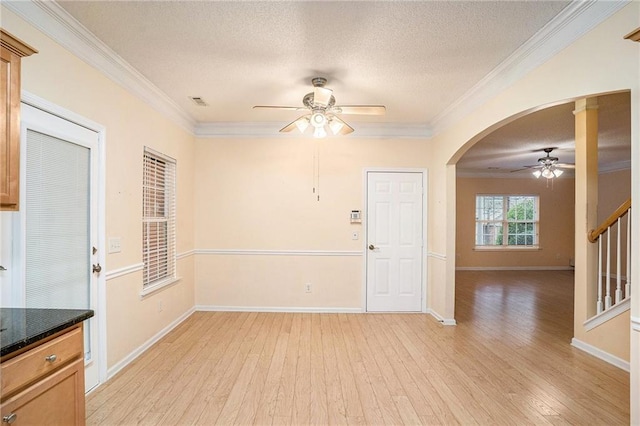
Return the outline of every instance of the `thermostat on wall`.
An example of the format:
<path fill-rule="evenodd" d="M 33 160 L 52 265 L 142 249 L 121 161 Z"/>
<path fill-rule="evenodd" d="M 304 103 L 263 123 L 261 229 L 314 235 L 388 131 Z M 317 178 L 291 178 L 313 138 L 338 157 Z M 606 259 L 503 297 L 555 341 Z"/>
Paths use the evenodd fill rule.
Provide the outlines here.
<path fill-rule="evenodd" d="M 353 223 L 361 223 L 361 211 L 359 210 L 352 210 L 350 216 L 350 222 Z"/>

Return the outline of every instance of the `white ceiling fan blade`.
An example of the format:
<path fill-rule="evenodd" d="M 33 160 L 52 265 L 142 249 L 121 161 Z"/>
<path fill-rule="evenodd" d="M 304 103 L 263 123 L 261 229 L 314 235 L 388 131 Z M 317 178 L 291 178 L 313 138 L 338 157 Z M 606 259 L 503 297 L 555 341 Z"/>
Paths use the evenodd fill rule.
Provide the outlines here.
<path fill-rule="evenodd" d="M 561 168 L 571 169 L 575 169 L 575 164 L 567 163 L 556 163 L 555 166 Z"/>
<path fill-rule="evenodd" d="M 332 95 L 332 90 L 322 87 L 314 87 L 314 96 L 313 101 L 314 105 L 319 106 L 326 107 L 329 103 L 331 99 Z"/>
<path fill-rule="evenodd" d="M 338 113 L 356 115 L 384 115 L 386 111 L 386 107 L 381 105 L 344 105 L 342 106 L 335 106 L 332 110 Z"/>
<path fill-rule="evenodd" d="M 331 130 L 334 135 L 346 135 L 353 132 L 355 130 L 345 122 L 333 114 L 330 118 L 329 126 Z"/>
<path fill-rule="evenodd" d="M 304 130 L 300 128 L 300 123 L 304 121 L 306 121 L 307 125 L 309 120 L 310 115 L 304 115 L 295 120 L 278 131 L 281 132 L 290 132 L 295 129 L 297 128 L 302 131 Z"/>
<path fill-rule="evenodd" d="M 260 105 L 256 106 L 253 106 L 253 109 L 266 109 L 289 110 L 294 111 L 304 110 L 308 109 L 305 107 L 301 107 L 283 106 L 265 106 Z"/>

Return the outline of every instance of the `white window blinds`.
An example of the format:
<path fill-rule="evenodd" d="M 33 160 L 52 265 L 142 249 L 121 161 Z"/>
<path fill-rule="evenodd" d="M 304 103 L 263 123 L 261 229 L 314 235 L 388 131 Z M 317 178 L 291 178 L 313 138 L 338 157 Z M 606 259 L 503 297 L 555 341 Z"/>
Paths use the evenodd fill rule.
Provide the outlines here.
<path fill-rule="evenodd" d="M 89 214 L 90 192 L 89 188 L 90 150 L 82 146 L 28 129 L 26 149 L 26 189 L 25 196 L 26 218 L 25 266 L 25 306 L 29 308 L 89 308 L 90 255 Z"/>
<path fill-rule="evenodd" d="M 175 160 L 146 148 L 144 152 L 143 193 L 143 261 L 144 265 L 143 278 L 143 288 L 159 286 L 174 280 L 176 276 L 176 241 L 175 225 L 176 219 L 175 204 L 176 168 Z"/>

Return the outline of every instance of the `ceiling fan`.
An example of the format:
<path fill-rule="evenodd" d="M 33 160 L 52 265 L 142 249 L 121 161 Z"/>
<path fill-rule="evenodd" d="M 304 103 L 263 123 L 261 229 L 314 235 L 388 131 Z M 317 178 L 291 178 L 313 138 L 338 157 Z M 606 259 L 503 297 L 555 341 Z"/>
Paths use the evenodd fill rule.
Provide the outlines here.
<path fill-rule="evenodd" d="M 524 169 L 514 170 L 514 172 L 529 169 L 535 169 L 532 174 L 537 178 L 543 177 L 547 179 L 551 179 L 555 177 L 558 177 L 563 173 L 563 169 L 571 169 L 575 168 L 575 164 L 565 163 L 560 163 L 558 158 L 550 156 L 551 152 L 557 148 L 551 147 L 553 148 L 544 148 L 543 150 L 547 155 L 538 159 L 538 165 L 524 166 Z"/>
<path fill-rule="evenodd" d="M 322 138 L 327 136 L 327 129 L 331 131 L 333 135 L 347 135 L 355 130 L 341 119 L 337 114 L 358 115 L 383 115 L 386 110 L 385 106 L 379 105 L 336 105 L 332 90 L 325 87 L 327 80 L 322 77 L 314 77 L 312 83 L 314 88 L 313 92 L 307 93 L 303 98 L 303 106 L 298 107 L 286 106 L 254 106 L 253 109 L 272 109 L 283 110 L 306 111 L 306 114 L 300 117 L 280 130 L 280 132 L 289 132 L 297 128 L 302 134 L 310 125 L 313 129 L 313 136 L 316 138 Z"/>

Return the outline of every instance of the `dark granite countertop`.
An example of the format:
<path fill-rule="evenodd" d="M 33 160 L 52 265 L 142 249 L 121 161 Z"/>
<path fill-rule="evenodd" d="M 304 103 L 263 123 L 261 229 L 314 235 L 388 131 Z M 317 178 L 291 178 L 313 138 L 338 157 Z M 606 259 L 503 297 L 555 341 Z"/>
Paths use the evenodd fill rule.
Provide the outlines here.
<path fill-rule="evenodd" d="M 49 309 L 27 308 L 0 308 L 0 341 L 1 347 L 0 356 L 4 356 L 20 349 L 83 321 L 93 316 L 95 312 L 85 309 Z"/>

